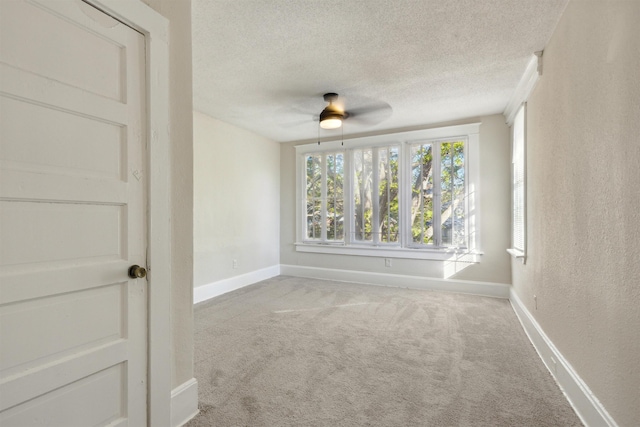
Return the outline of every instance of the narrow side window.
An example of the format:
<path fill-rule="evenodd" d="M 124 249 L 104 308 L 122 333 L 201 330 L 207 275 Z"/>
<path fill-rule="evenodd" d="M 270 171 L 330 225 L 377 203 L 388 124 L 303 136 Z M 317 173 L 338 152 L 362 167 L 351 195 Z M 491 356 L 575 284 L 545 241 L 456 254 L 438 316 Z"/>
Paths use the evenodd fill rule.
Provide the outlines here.
<path fill-rule="evenodd" d="M 526 214 L 525 207 L 525 106 L 522 106 L 516 115 L 513 125 L 512 174 L 512 201 L 513 205 L 512 214 L 512 224 L 513 228 L 512 233 L 512 244 L 514 249 L 524 255 L 525 249 L 525 234 L 526 230 L 525 217 Z"/>

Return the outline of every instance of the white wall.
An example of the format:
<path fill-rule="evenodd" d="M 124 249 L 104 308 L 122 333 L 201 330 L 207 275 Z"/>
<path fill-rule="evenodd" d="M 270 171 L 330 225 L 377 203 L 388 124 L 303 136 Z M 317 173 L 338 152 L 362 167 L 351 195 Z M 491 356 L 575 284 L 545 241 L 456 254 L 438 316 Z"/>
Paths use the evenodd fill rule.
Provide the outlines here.
<path fill-rule="evenodd" d="M 640 1 L 576 1 L 569 3 L 543 55 L 543 74 L 528 102 L 527 148 L 528 256 L 526 265 L 512 261 L 514 290 L 556 346 L 620 426 L 640 426 L 640 86 Z M 537 295 L 537 310 L 533 296 Z"/>
<path fill-rule="evenodd" d="M 511 275 L 509 257 L 506 251 L 510 243 L 510 231 L 506 224 L 510 224 L 510 144 L 508 128 L 502 115 L 494 115 L 481 118 L 480 135 L 480 190 L 479 201 L 482 211 L 480 229 L 483 236 L 481 250 L 485 252 L 479 264 L 468 264 L 458 263 L 454 265 L 447 262 L 404 259 L 392 259 L 392 267 L 385 267 L 384 258 L 306 253 L 296 252 L 294 245 L 296 239 L 295 218 L 295 142 L 282 144 L 281 157 L 281 242 L 280 263 L 286 265 L 303 266 L 438 278 L 446 278 L 499 283 L 511 283 Z"/>
<path fill-rule="evenodd" d="M 280 211 L 280 147 L 277 143 L 198 112 L 194 112 L 194 273 L 194 287 L 207 285 L 232 277 L 279 265 L 280 229 L 279 215 Z M 233 268 L 233 259 L 237 260 L 237 268 Z"/>

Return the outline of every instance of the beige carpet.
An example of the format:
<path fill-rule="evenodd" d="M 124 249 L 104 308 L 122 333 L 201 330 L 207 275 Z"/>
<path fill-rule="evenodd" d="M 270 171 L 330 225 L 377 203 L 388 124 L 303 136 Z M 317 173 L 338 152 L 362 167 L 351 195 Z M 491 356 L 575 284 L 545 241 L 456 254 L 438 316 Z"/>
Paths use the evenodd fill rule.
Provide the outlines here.
<path fill-rule="evenodd" d="M 280 276 L 197 305 L 195 312 L 195 375 L 199 384 L 199 415 L 186 426 L 504 426 L 580 426 L 580 422 L 529 342 L 507 300 L 448 293 L 411 290 Z"/>

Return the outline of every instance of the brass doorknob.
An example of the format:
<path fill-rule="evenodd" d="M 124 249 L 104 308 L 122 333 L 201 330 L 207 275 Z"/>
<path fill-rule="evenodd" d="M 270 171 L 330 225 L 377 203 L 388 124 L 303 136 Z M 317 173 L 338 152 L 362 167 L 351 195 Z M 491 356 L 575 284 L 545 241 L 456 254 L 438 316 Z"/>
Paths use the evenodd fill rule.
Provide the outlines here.
<path fill-rule="evenodd" d="M 133 265 L 129 268 L 128 273 L 129 277 L 135 279 L 139 278 L 143 278 L 146 276 L 147 272 L 145 268 L 141 267 L 138 265 Z"/>

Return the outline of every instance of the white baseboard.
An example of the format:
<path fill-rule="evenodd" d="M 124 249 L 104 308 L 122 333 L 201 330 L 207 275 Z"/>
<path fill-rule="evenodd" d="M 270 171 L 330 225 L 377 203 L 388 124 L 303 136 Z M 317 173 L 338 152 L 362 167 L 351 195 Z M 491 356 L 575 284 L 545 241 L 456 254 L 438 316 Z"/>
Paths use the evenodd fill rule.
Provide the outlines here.
<path fill-rule="evenodd" d="M 351 282 L 384 286 L 428 290 L 437 290 L 501 298 L 507 299 L 509 295 L 510 285 L 506 284 L 449 279 L 443 279 L 424 277 L 359 271 L 322 268 L 290 265 L 280 265 L 280 274 L 285 275 Z"/>
<path fill-rule="evenodd" d="M 549 371 L 554 378 L 583 423 L 587 427 L 605 426 L 610 427 L 617 427 L 616 423 L 596 397 L 548 337 L 543 330 L 512 289 L 511 288 L 510 298 L 511 304 L 525 331 L 533 345 Z"/>
<path fill-rule="evenodd" d="M 173 389 L 171 395 L 171 427 L 181 427 L 198 414 L 198 384 L 196 379 L 193 378 L 188 381 Z"/>
<path fill-rule="evenodd" d="M 280 273 L 280 264 L 233 277 L 208 284 L 196 287 L 193 294 L 194 304 L 208 300 L 221 295 L 241 288 L 279 275 Z"/>

